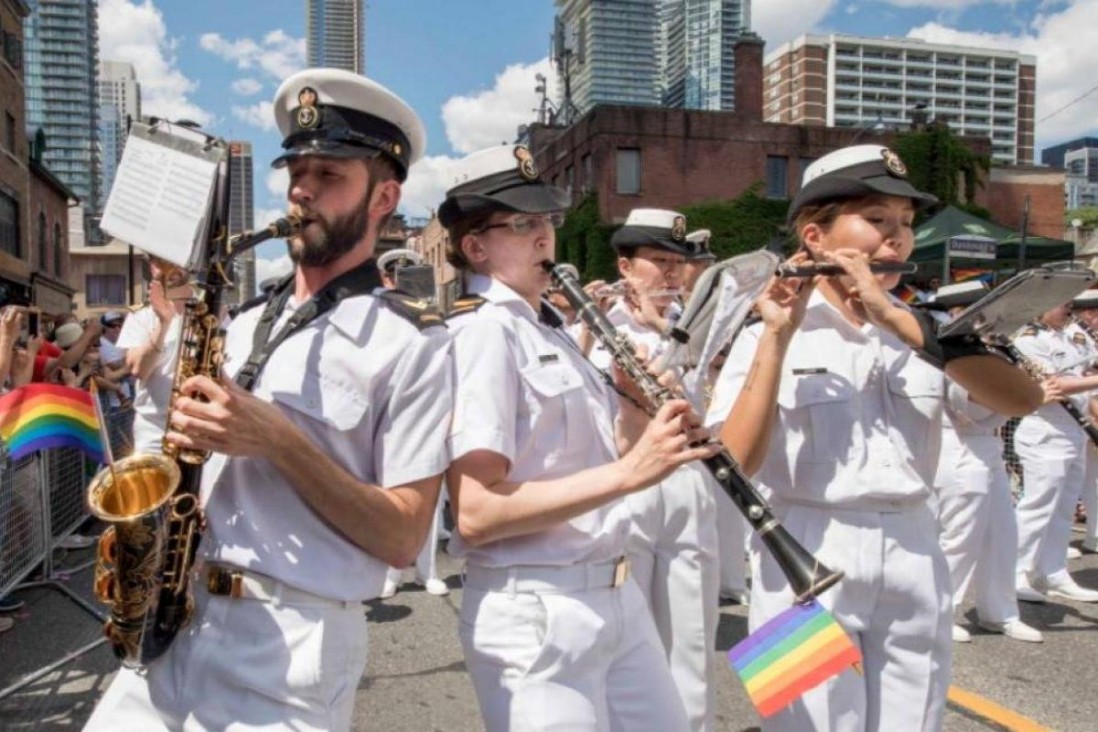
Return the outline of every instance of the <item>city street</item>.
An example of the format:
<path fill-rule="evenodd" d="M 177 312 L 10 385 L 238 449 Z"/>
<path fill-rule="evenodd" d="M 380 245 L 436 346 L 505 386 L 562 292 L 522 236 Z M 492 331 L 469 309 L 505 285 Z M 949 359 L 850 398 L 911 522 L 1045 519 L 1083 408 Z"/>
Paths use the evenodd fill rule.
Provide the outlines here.
<path fill-rule="evenodd" d="M 1045 632 L 1045 644 L 1024 644 L 976 630 L 971 612 L 966 620 L 975 637 L 971 644 L 954 646 L 956 654 L 954 682 L 969 708 L 951 702 L 944 729 L 959 732 L 996 729 L 1051 729 L 1066 732 L 1094 730 L 1098 712 L 1094 666 L 1098 653 L 1098 607 L 1085 604 L 1024 605 L 1023 619 Z M 367 673 L 359 685 L 354 730 L 465 732 L 481 729 L 471 684 L 464 669 L 455 629 L 461 599 L 459 565 L 444 555 L 439 558 L 443 575 L 453 591 L 447 597 L 434 597 L 408 582 L 392 600 L 370 603 L 366 610 L 371 620 L 370 659 Z M 43 731 L 79 729 L 112 676 L 116 662 L 103 645 L 0 702 L 0 731 Z M 96 639 L 100 625 L 57 590 L 35 589 L 17 593 L 28 604 L 16 617 L 17 627 L 0 636 L 0 687 L 5 688 L 19 678 Z M 719 731 L 755 729 L 759 721 L 723 657 L 728 648 L 746 634 L 746 611 L 738 606 L 723 606 L 717 650 L 721 657 L 717 687 Z M 1081 584 L 1098 588 L 1098 556 L 1090 555 L 1069 564 Z M 88 591 L 90 570 L 70 575 L 66 585 L 84 593 Z M 75 566 L 91 557 L 90 549 L 58 556 L 64 566 Z M 1009 711 L 1041 726 L 1024 726 L 1024 719 L 1010 723 Z M 983 700 L 1003 708 L 997 712 Z M 997 723 L 979 715 L 992 714 Z"/>

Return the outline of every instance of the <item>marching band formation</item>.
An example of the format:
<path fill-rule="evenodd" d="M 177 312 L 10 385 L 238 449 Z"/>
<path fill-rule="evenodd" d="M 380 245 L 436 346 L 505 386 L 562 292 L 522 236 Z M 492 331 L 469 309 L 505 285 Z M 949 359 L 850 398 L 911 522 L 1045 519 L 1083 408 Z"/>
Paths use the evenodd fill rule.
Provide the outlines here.
<path fill-rule="evenodd" d="M 936 199 L 912 187 L 900 157 L 877 144 L 846 147 L 812 162 L 788 214 L 798 251 L 762 292 L 748 321 L 706 369 L 698 394 L 682 388 L 680 367 L 656 373 L 653 365 L 684 335 L 677 323 L 699 275 L 714 262 L 708 231 L 691 231 L 676 211 L 636 208 L 612 238 L 620 282 L 579 285 L 576 272 L 556 263 L 555 235 L 571 197 L 541 178 L 532 154 L 522 145 L 497 145 L 459 160 L 438 216 L 448 235 L 447 260 L 460 272 L 464 293 L 447 315 L 397 289 L 399 267 L 420 264 L 412 251 L 374 257 L 379 232 L 398 205 L 409 167 L 425 152 L 424 128 L 413 110 L 381 85 L 346 71 L 311 68 L 283 81 L 273 101 L 289 173 L 288 206 L 297 228 L 288 241 L 295 272 L 234 316 L 224 337 L 224 379 L 183 373 L 171 362 L 188 316 L 178 298 L 191 296 L 185 271 L 155 261 L 149 305 L 130 318 L 119 342 L 138 381 L 139 449 L 212 452 L 201 474 L 202 535 L 193 566 L 193 615 L 160 658 L 123 667 L 91 716 L 86 730 L 348 729 L 369 646 L 362 601 L 392 595 L 409 563 L 432 594 L 447 592 L 433 569 L 443 481 L 455 523 L 448 551 L 466 563 L 458 635 L 487 730 L 713 730 L 716 626 L 720 596 L 749 604 L 752 630 L 796 603 L 813 598 L 833 614 L 861 651 L 863 668 L 833 677 L 762 723 L 766 730 L 940 730 L 951 676 L 951 643 L 973 640 L 953 615 L 971 584 L 982 629 L 1037 643 L 1042 633 L 1020 621 L 1017 600 L 1098 602 L 1098 591 L 1079 587 L 1065 569 L 1071 525 L 1081 495 L 1087 507 L 1086 549 L 1096 551 L 1098 456 L 1064 401 L 1086 416 L 1089 392 L 1098 387 L 1098 298 L 1089 292 L 1046 314 L 1013 341 L 1028 370 L 974 336 L 939 337 L 937 321 L 980 297 L 979 288 L 941 289 L 931 313 L 890 296 L 914 247 L 913 219 Z M 1024 471 L 1024 492 L 1014 508 L 1000 433 L 1010 418 L 1021 418 L 1012 442 Z"/>

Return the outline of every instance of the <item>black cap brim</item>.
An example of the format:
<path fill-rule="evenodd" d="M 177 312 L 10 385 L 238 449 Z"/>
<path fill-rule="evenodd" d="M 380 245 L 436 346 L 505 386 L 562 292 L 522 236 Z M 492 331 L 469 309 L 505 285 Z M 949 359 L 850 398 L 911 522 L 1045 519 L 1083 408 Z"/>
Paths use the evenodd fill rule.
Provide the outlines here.
<path fill-rule="evenodd" d="M 794 198 L 790 205 L 787 222 L 792 224 L 800 210 L 809 205 L 875 195 L 893 196 L 911 199 L 917 209 L 923 209 L 938 203 L 938 199 L 932 195 L 919 191 L 906 180 L 888 175 L 883 175 L 864 178 L 845 177 L 839 174 L 830 174 L 821 177 L 801 189 Z"/>
<path fill-rule="evenodd" d="M 379 149 L 326 140 L 315 140 L 288 150 L 271 163 L 271 168 L 281 168 L 286 166 L 291 159 L 309 156 L 316 156 L 345 159 L 370 159 L 385 154 Z M 390 156 L 400 171 L 406 173 L 403 169 L 403 165 Z"/>
<path fill-rule="evenodd" d="M 485 212 L 510 212 L 536 214 L 564 211 L 571 205 L 571 198 L 566 191 L 558 187 L 537 182 L 532 182 L 505 189 L 489 195 L 468 193 L 448 197 L 438 210 L 438 217 L 442 225 L 448 227 L 461 220 L 470 216 Z"/>
<path fill-rule="evenodd" d="M 610 245 L 620 254 L 625 254 L 631 252 L 639 247 L 644 246 L 666 250 L 689 258 L 695 256 L 697 252 L 694 244 L 686 240 L 678 241 L 671 238 L 666 234 L 666 230 L 652 227 L 634 226 L 622 226 L 612 235 Z"/>

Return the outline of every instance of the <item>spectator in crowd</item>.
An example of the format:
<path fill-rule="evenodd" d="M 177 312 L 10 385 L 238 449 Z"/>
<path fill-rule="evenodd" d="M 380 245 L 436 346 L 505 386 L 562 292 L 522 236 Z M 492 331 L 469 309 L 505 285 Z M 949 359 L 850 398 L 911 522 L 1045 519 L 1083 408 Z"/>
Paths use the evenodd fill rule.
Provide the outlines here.
<path fill-rule="evenodd" d="M 104 379 L 119 387 L 117 391 L 112 388 L 100 391 L 100 397 L 103 402 L 103 412 L 107 419 L 112 453 L 115 457 L 128 455 L 132 449 L 133 410 L 132 406 L 133 390 L 132 378 L 125 360 L 125 351 L 116 345 L 125 319 L 124 315 L 116 311 L 110 311 L 101 316 L 102 334 L 99 341 L 99 361 L 102 367 L 99 375 Z"/>

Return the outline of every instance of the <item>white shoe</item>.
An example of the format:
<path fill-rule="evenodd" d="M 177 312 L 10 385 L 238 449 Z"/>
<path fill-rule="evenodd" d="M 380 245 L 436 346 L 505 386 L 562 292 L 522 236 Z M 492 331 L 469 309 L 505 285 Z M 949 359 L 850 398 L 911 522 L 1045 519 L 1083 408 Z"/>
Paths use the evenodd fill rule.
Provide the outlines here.
<path fill-rule="evenodd" d="M 77 549 L 83 549 L 98 543 L 98 537 L 92 536 L 86 536 L 79 534 L 71 534 L 55 544 L 55 548 L 59 548 L 72 550 Z"/>
<path fill-rule="evenodd" d="M 437 578 L 431 578 L 424 581 L 417 579 L 417 583 L 421 584 L 424 586 L 427 593 L 436 596 L 444 596 L 449 594 L 449 589 L 445 582 Z"/>
<path fill-rule="evenodd" d="M 1082 557 L 1082 552 L 1078 549 L 1070 545 L 1067 550 L 1066 557 L 1067 560 L 1071 560 L 1078 559 Z"/>
<path fill-rule="evenodd" d="M 1021 584 L 1016 586 L 1016 596 L 1018 600 L 1026 602 L 1037 603 L 1044 603 L 1048 601 L 1046 595 L 1030 586 Z"/>
<path fill-rule="evenodd" d="M 1063 599 L 1076 602 L 1093 603 L 1098 603 L 1098 591 L 1081 587 L 1072 580 L 1069 579 L 1054 586 L 1047 586 L 1047 595 L 1051 598 Z"/>
<path fill-rule="evenodd" d="M 952 627 L 952 640 L 956 643 L 972 643 L 972 637 L 969 631 L 960 625 L 954 624 Z"/>
<path fill-rule="evenodd" d="M 1039 643 L 1043 642 L 1043 634 L 1035 628 L 1027 625 L 1019 619 L 1014 619 L 1003 622 L 978 621 L 978 625 L 984 630 L 993 633 L 998 633 L 1012 639 L 1024 642 Z"/>
<path fill-rule="evenodd" d="M 1092 542 L 1085 540 L 1080 544 L 1080 550 L 1085 554 L 1098 554 L 1098 542 Z"/>
<path fill-rule="evenodd" d="M 397 592 L 397 582 L 396 582 L 386 577 L 380 596 L 381 599 L 388 599 L 394 597 Z"/>
<path fill-rule="evenodd" d="M 12 618 L 4 616 L 0 616 L 0 634 L 9 630 L 14 626 L 15 622 Z"/>

